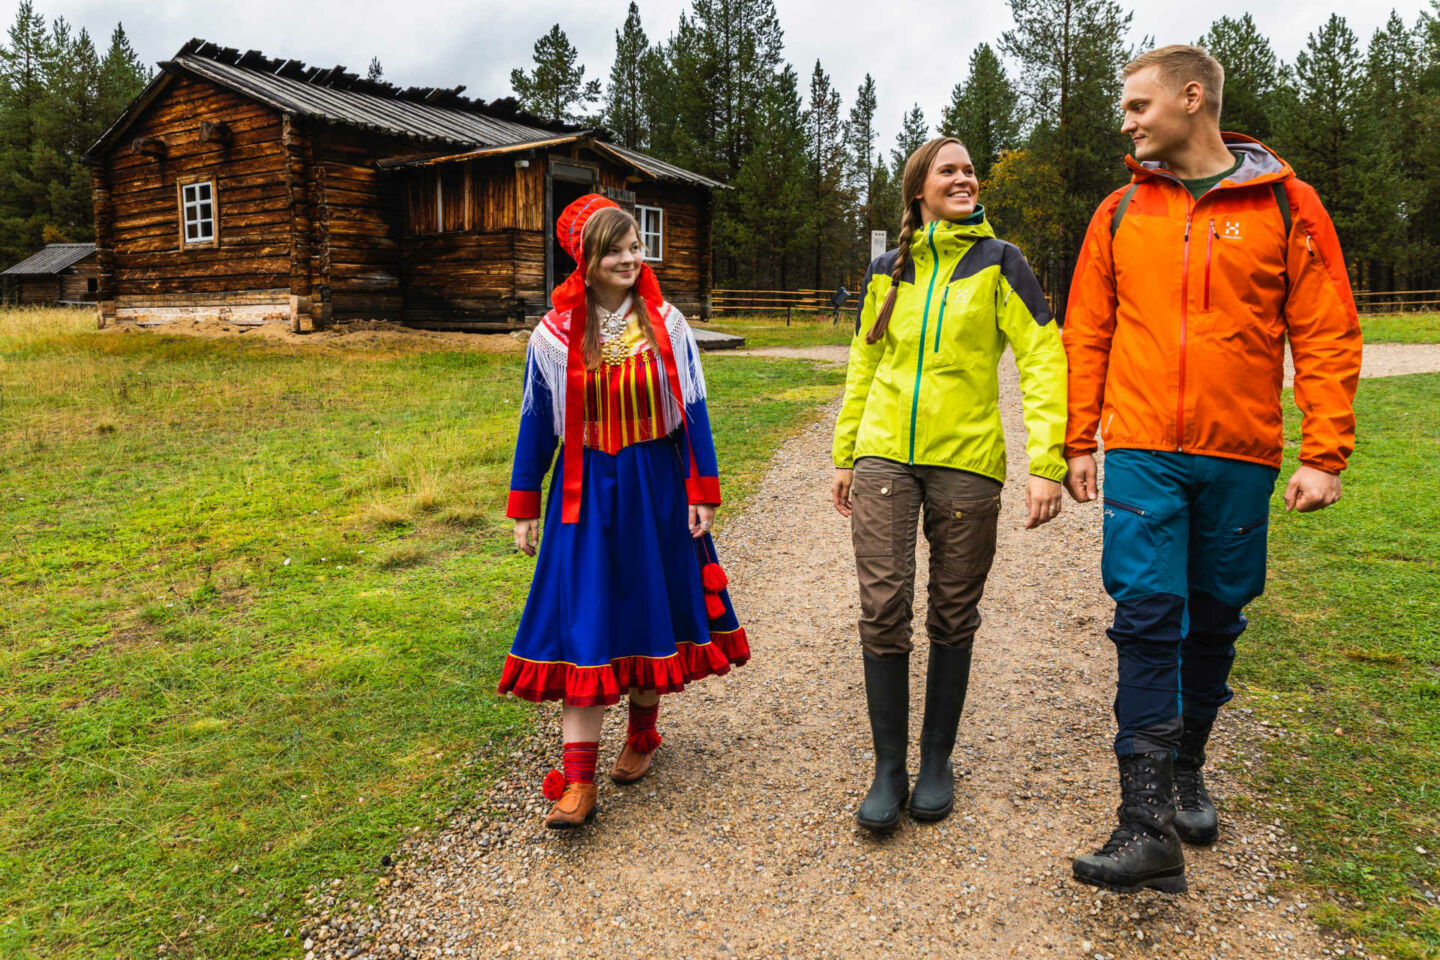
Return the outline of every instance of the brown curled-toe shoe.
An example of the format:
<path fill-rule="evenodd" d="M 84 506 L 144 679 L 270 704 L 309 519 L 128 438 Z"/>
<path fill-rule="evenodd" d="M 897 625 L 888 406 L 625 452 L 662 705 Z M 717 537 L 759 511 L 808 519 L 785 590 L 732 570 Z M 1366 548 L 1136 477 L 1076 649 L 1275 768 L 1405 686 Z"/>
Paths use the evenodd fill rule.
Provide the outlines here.
<path fill-rule="evenodd" d="M 544 826 L 553 829 L 566 829 L 580 826 L 589 822 L 593 817 L 597 801 L 597 786 L 593 783 L 585 783 L 573 782 L 566 785 L 563 793 L 544 820 Z"/>
<path fill-rule="evenodd" d="M 626 742 L 610 773 L 612 781 L 620 785 L 627 785 L 637 782 L 647 774 L 659 745 L 657 741 L 655 747 L 646 751 L 637 748 L 632 739 Z M 642 742 L 639 746 L 646 746 Z"/>

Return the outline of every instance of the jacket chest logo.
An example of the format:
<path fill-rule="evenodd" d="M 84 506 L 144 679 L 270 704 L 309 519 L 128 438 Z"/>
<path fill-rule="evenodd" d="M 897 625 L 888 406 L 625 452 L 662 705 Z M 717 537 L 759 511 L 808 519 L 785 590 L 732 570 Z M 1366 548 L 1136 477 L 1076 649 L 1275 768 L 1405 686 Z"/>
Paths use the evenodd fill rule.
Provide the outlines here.
<path fill-rule="evenodd" d="M 952 308 L 960 308 L 964 307 L 971 295 L 971 291 L 969 287 L 962 283 L 953 283 L 950 287 L 946 294 L 946 298 Z"/>
<path fill-rule="evenodd" d="M 1243 239 L 1240 220 L 1226 219 L 1221 232 L 1221 237 L 1226 240 L 1231 240 L 1238 241 Z"/>

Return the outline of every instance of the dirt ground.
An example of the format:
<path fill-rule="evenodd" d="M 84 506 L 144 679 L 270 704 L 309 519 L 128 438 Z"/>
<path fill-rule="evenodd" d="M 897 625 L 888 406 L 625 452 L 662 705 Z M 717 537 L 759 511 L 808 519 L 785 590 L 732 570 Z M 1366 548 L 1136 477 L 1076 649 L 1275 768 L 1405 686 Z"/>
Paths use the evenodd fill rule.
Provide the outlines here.
<path fill-rule="evenodd" d="M 597 819 L 572 834 L 544 831 L 540 778 L 559 758 L 559 708 L 542 706 L 540 731 L 510 757 L 513 772 L 436 834 L 418 835 L 398 851 L 371 908 L 316 893 L 305 932 L 307 957 L 716 958 L 931 958 L 1084 957 L 1090 960 L 1357 956 L 1359 947 L 1329 939 L 1310 920 L 1307 904 L 1284 890 L 1291 863 L 1301 859 L 1264 797 L 1247 793 L 1238 775 L 1257 761 L 1263 741 L 1284 734 L 1250 721 L 1243 689 L 1217 725 L 1210 769 L 1222 821 L 1222 837 L 1213 847 L 1187 849 L 1188 894 L 1119 896 L 1072 882 L 1069 858 L 1096 849 L 1108 834 L 1117 800 L 1111 744 L 1114 649 L 1103 632 L 1110 612 L 1099 578 L 1101 510 L 1068 502 L 1059 519 L 1036 531 L 1023 531 L 1023 441 L 1016 374 L 1009 363 L 1001 384 L 1012 471 L 956 755 L 958 800 L 952 817 L 936 825 L 905 822 L 894 836 L 877 840 L 854 826 L 853 813 L 869 783 L 871 756 L 856 628 L 858 606 L 848 525 L 828 504 L 830 416 L 782 447 L 752 504 L 724 527 L 719 546 L 755 656 L 747 666 L 663 699 L 659 728 L 665 739 L 649 778 L 624 789 L 602 778 Z M 912 669 L 912 746 L 918 737 L 926 662 L 923 627 Z M 609 710 L 600 761 L 605 771 L 622 743 L 624 710 Z M 924 625 L 923 537 L 915 623 Z"/>

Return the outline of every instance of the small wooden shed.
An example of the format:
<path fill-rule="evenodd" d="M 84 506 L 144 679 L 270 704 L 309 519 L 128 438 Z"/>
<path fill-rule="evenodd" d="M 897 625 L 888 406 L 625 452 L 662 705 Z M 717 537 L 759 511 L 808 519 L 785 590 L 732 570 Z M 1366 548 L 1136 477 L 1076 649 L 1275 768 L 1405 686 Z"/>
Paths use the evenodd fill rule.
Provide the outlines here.
<path fill-rule="evenodd" d="M 609 142 L 605 132 L 544 122 L 519 111 L 513 100 L 472 102 L 457 89 L 404 88 L 365 80 L 340 68 L 323 69 L 194 40 L 187 43 L 84 156 L 92 168 L 99 267 L 99 311 L 102 325 L 112 319 L 160 322 L 187 317 L 217 317 L 241 323 L 285 320 L 298 331 L 346 319 L 392 319 L 419 326 L 497 331 L 532 324 L 546 311 L 549 290 L 574 267 L 553 240 L 553 221 L 567 202 L 588 191 L 603 192 L 636 213 L 655 270 L 672 301 L 691 316 L 709 316 L 711 193 L 723 184 Z"/>
<path fill-rule="evenodd" d="M 48 245 L 38 252 L 0 273 L 0 302 L 18 305 L 78 305 L 95 302 L 97 298 L 99 274 L 95 243 L 59 243 Z"/>

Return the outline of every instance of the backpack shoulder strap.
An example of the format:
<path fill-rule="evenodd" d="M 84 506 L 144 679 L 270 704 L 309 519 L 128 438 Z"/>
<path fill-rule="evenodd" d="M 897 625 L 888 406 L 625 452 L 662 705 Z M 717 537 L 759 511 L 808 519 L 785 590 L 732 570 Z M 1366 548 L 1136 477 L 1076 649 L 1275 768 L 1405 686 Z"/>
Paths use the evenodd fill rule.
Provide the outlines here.
<path fill-rule="evenodd" d="M 1276 203 L 1283 219 L 1285 230 L 1285 235 L 1288 239 L 1292 229 L 1292 216 L 1285 183 L 1282 179 L 1271 184 Z"/>
<path fill-rule="evenodd" d="M 1139 185 L 1138 183 L 1132 183 L 1126 190 L 1122 196 L 1112 216 L 1110 229 L 1113 238 L 1117 232 L 1135 192 Z"/>

